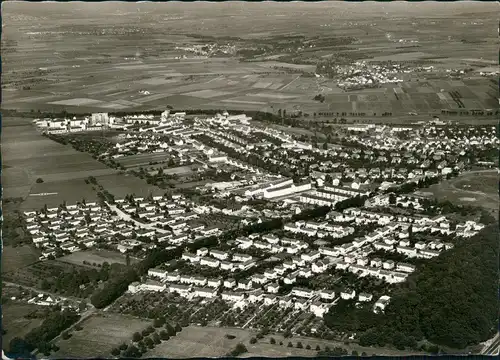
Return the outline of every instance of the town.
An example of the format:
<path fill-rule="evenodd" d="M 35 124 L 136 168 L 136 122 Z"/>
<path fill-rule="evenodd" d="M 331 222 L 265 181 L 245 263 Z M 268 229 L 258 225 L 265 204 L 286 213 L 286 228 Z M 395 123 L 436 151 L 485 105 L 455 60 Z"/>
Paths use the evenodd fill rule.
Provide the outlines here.
<path fill-rule="evenodd" d="M 294 136 L 259 123 L 254 126 L 252 118 L 244 114 L 219 113 L 213 116 L 194 115 L 166 110 L 159 115 L 139 114 L 121 117 L 99 112 L 83 118 L 34 120 L 34 124 L 41 133 L 55 141 L 64 143 L 67 136 L 71 136 L 70 144 L 80 151 L 90 151 L 100 161 L 114 166 L 165 190 L 165 194 L 140 197 L 133 194 L 118 199 L 92 177 L 84 181 L 98 187 L 98 201 L 83 201 L 24 212 L 24 220 L 33 243 L 41 252 L 40 260 L 47 261 L 94 249 L 104 249 L 144 261 L 153 250 L 178 250 L 178 256 L 150 268 L 140 280 L 129 283 L 126 291 L 110 309 L 120 314 L 140 314 L 129 305 L 162 292 L 175 303 L 181 298 L 191 305 L 193 314 L 182 319 L 184 323 L 241 327 L 257 331 L 286 333 L 291 336 L 354 337 L 348 333 L 339 333 L 327 327 L 322 319 L 341 302 L 354 302 L 357 309 L 365 309 L 382 316 L 396 288 L 422 264 L 452 249 L 457 244 L 475 236 L 493 220 L 484 212 L 471 211 L 471 217 L 458 214 L 446 203 L 440 203 L 421 194 L 418 189 L 456 177 L 472 168 L 492 169 L 498 142 L 492 126 L 436 126 L 436 119 L 417 126 L 350 125 L 335 133 L 343 139 L 335 144 Z M 112 133 L 103 146 L 93 146 L 93 137 L 78 140 L 78 133 Z M 204 185 L 177 189 L 174 184 L 193 176 L 205 180 Z M 241 227 L 256 229 L 277 219 L 281 221 L 257 231 L 243 231 Z M 202 315 L 218 303 L 215 313 Z M 187 167 L 187 173 L 170 171 Z M 127 163 L 128 158 L 143 161 Z"/>

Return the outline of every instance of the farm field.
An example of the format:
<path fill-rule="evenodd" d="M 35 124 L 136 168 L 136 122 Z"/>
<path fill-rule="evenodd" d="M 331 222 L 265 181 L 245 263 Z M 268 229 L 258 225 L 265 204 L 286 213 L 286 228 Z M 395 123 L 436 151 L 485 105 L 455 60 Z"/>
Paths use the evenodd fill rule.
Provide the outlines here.
<path fill-rule="evenodd" d="M 499 201 L 499 176 L 497 170 L 488 170 L 484 171 L 473 171 L 462 174 L 456 178 L 444 181 L 439 184 L 432 185 L 430 188 L 422 189 L 421 193 L 425 195 L 434 196 L 440 200 L 448 200 L 455 203 L 466 205 L 481 206 L 490 210 L 498 217 Z"/>
<path fill-rule="evenodd" d="M 92 316 L 81 323 L 83 329 L 80 331 L 73 331 L 71 338 L 66 340 L 60 339 L 56 343 L 61 349 L 51 356 L 51 358 L 73 358 L 77 357 L 84 358 L 89 358 L 100 357 L 109 358 L 111 350 L 123 343 L 128 343 L 132 338 L 133 332 L 140 332 L 151 324 L 151 322 L 121 315 L 105 313 Z"/>
<path fill-rule="evenodd" d="M 4 246 L 2 253 L 2 273 L 8 273 L 16 270 L 30 265 L 38 261 L 41 254 L 39 250 L 33 247 L 27 245 L 14 247 L 12 246 Z"/>
<path fill-rule="evenodd" d="M 78 251 L 57 259 L 57 261 L 78 265 L 84 265 L 83 260 L 91 264 L 103 264 L 104 262 L 113 263 L 126 264 L 126 258 L 123 254 L 116 252 L 105 250 L 95 249 L 91 249 L 93 250 Z M 139 260 L 132 257 L 131 256 L 130 261 L 131 265 Z"/>
<path fill-rule="evenodd" d="M 148 166 L 150 162 L 166 162 L 172 157 L 167 153 L 145 153 L 143 154 L 131 155 L 118 158 L 116 161 L 127 168 L 140 167 L 144 167 Z"/>
<path fill-rule="evenodd" d="M 246 330 L 240 329 L 230 329 L 206 327 L 189 326 L 167 341 L 160 344 L 143 356 L 148 357 L 181 358 L 208 357 L 219 357 L 224 356 L 233 349 L 240 342 L 248 346 L 249 341 L 254 334 Z M 235 339 L 226 339 L 225 334 L 235 335 Z"/>
<path fill-rule="evenodd" d="M 221 36 L 227 36 L 226 25 L 220 22 L 220 16 L 233 16 L 232 10 L 223 6 L 193 8 L 186 4 L 182 11 L 167 4 L 140 4 L 141 19 L 121 15 L 98 6 L 94 15 L 99 34 L 99 43 L 97 47 L 86 19 L 72 9 L 53 6 L 52 10 L 59 15 L 56 22 L 32 13 L 37 23 L 36 31 L 18 17 L 18 13 L 31 13 L 21 5 L 9 5 L 4 9 L 5 37 L 8 46 L 4 58 L 3 106 L 8 109 L 80 112 L 123 110 L 133 111 L 163 109 L 168 105 L 178 109 L 207 109 L 217 107 L 229 109 L 275 111 L 279 108 L 298 109 L 312 113 L 321 111 L 340 112 L 366 112 L 368 117 L 386 111 L 399 115 L 416 112 L 428 115 L 455 108 L 455 101 L 440 98 L 441 92 L 458 91 L 465 108 L 492 109 L 497 105 L 495 85 L 486 78 L 470 76 L 458 82 L 444 77 L 442 84 L 433 84 L 427 73 L 407 75 L 408 87 L 397 85 L 402 91 L 397 99 L 391 85 L 380 88 L 374 100 L 361 97 L 355 100 L 315 102 L 312 97 L 320 93 L 326 96 L 345 93 L 330 80 L 314 77 L 315 62 L 341 53 L 348 58 L 372 61 L 430 62 L 439 69 L 461 66 L 472 66 L 474 76 L 497 58 L 496 32 L 497 22 L 491 15 L 495 9 L 488 4 L 475 7 L 471 4 L 452 9 L 428 4 L 430 11 L 403 4 L 393 6 L 393 12 L 405 15 L 394 18 L 369 5 L 361 7 L 352 5 L 339 9 L 340 4 L 302 5 L 301 9 L 270 4 L 264 7 L 246 4 L 244 11 L 247 17 L 232 25 L 231 36 L 247 41 L 278 44 L 282 36 L 330 37 L 334 34 L 356 37 L 357 41 L 344 47 L 326 46 L 306 48 L 296 61 L 285 61 L 294 53 L 293 48 L 246 61 L 244 57 L 226 55 L 219 57 L 195 56 L 178 48 L 188 45 L 209 43 Z M 114 35 L 114 29 L 126 26 L 138 30 L 128 35 Z M 158 28 L 163 13 L 169 13 L 168 29 Z M 416 14 L 423 10 L 426 15 L 409 21 L 409 13 Z M 375 24 L 369 18 L 376 13 L 385 19 Z M 121 4 L 122 11 L 129 13 L 131 5 Z M 418 40 L 418 44 L 403 44 L 408 39 Z M 203 27 L 198 23 L 197 16 L 204 17 Z M 352 95 L 364 95 L 366 91 L 353 91 Z M 464 33 L 462 40 L 456 36 Z M 466 10 L 470 6 L 472 16 Z M 307 10 L 307 18 L 301 15 Z M 483 59 L 477 59 L 479 51 Z M 290 22 L 297 24 L 291 29 Z"/>
<path fill-rule="evenodd" d="M 183 330 L 174 337 L 156 347 L 143 356 L 148 357 L 184 358 L 205 357 L 219 357 L 224 356 L 233 349 L 238 343 L 242 343 L 248 348 L 248 353 L 243 354 L 241 357 L 285 357 L 290 356 L 315 357 L 317 353 L 316 348 L 318 344 L 322 350 L 326 346 L 332 348 L 338 346 L 348 349 L 350 354 L 351 350 L 356 350 L 360 355 L 363 351 L 370 355 L 374 354 L 391 356 L 402 355 L 403 351 L 382 348 L 376 349 L 362 347 L 355 344 L 346 345 L 340 342 L 326 341 L 320 339 L 297 337 L 286 339 L 279 335 L 270 335 L 260 340 L 255 344 L 250 344 L 250 339 L 256 335 L 253 331 L 237 328 L 200 327 L 191 325 Z M 303 345 L 303 349 L 296 348 L 296 345 L 299 340 Z M 276 344 L 270 344 L 271 336 L 276 340 Z M 231 335 L 236 337 L 233 339 L 228 339 L 225 335 Z M 311 345 L 311 350 L 304 349 L 307 345 Z M 292 342 L 293 348 L 288 347 L 288 342 Z M 278 345 L 281 340 L 284 345 Z"/>
<path fill-rule="evenodd" d="M 10 301 L 7 303 L 2 305 L 2 329 L 6 330 L 6 334 L 2 336 L 2 349 L 8 349 L 10 340 L 16 337 L 23 337 L 33 329 L 39 326 L 44 320 L 40 318 L 30 319 L 26 319 L 25 316 L 41 308 L 40 306 L 30 304 L 14 302 L 15 301 Z"/>
<path fill-rule="evenodd" d="M 153 185 L 146 184 L 146 181 L 126 173 L 119 173 L 112 175 L 96 176 L 96 181 L 117 198 L 123 198 L 129 194 L 134 194 L 137 196 L 145 197 L 150 194 L 154 195 L 163 195 L 165 191 Z"/>
<path fill-rule="evenodd" d="M 41 280 L 52 277 L 54 278 L 60 276 L 62 273 L 80 269 L 84 266 L 82 265 L 76 265 L 62 262 L 55 260 L 49 260 L 47 261 L 32 263 L 31 265 L 20 268 L 14 268 L 9 272 L 3 272 L 3 277 L 4 281 L 15 283 L 30 287 L 38 287 Z"/>
<path fill-rule="evenodd" d="M 79 201 L 84 197 L 88 200 L 96 199 L 95 192 L 91 186 L 84 183 L 84 179 L 92 175 L 96 176 L 113 174 L 117 171 L 109 168 L 94 159 L 88 154 L 79 152 L 70 147 L 55 142 L 42 136 L 26 119 L 6 117 L 2 119 L 2 164 L 6 169 L 2 174 L 4 198 L 20 197 L 25 200 L 21 205 L 22 210 L 40 209 L 46 204 L 50 206 L 56 206 L 65 201 L 72 203 Z M 35 182 L 39 178 L 43 179 L 42 183 Z"/>

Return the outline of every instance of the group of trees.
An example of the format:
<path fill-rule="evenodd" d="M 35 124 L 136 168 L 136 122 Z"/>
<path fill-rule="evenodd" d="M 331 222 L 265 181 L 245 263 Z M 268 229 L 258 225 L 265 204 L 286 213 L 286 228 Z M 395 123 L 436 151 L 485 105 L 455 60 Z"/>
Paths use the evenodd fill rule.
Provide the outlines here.
<path fill-rule="evenodd" d="M 141 332 L 135 332 L 132 336 L 133 344 L 130 345 L 122 344 L 118 347 L 111 350 L 111 354 L 118 357 L 121 353 L 123 357 L 139 357 L 150 349 L 152 349 L 163 341 L 167 341 L 183 329 L 181 327 L 178 323 L 173 326 L 166 322 L 164 317 L 155 319 L 154 326 L 150 326 Z M 160 330 L 161 327 L 165 327 L 164 328 Z"/>
<path fill-rule="evenodd" d="M 81 268 L 77 270 L 76 268 L 69 272 L 61 273 L 59 268 L 54 268 L 50 276 L 46 276 L 41 280 L 39 285 L 42 290 L 50 291 L 68 296 L 87 297 L 100 281 L 106 281 L 115 274 L 120 272 L 120 268 L 124 267 L 120 264 L 113 264 L 112 268 L 108 263 L 104 263 L 99 270 L 95 269 L 91 269 Z"/>
<path fill-rule="evenodd" d="M 39 327 L 33 329 L 22 339 L 18 337 L 14 338 L 10 341 L 10 353 L 19 357 L 24 357 L 34 350 L 37 349 L 46 355 L 50 354 L 50 351 L 53 350 L 53 346 L 49 342 L 57 336 L 63 331 L 79 320 L 80 316 L 73 310 L 64 310 L 60 312 L 54 312 L 49 315 Z"/>
<path fill-rule="evenodd" d="M 491 337 L 498 325 L 498 225 L 494 224 L 485 228 L 470 240 L 457 243 L 455 247 L 436 258 L 428 260 L 424 267 L 419 267 L 410 277 L 407 284 L 396 288 L 384 315 L 375 315 L 367 309 L 348 308 L 349 304 L 338 303 L 325 317 L 325 323 L 330 327 L 343 331 L 362 332 L 359 341 L 362 346 L 393 344 L 399 349 L 416 348 L 418 341 L 425 339 L 437 345 L 460 349 L 486 340 Z M 343 306 L 347 307 L 344 311 L 338 310 Z"/>

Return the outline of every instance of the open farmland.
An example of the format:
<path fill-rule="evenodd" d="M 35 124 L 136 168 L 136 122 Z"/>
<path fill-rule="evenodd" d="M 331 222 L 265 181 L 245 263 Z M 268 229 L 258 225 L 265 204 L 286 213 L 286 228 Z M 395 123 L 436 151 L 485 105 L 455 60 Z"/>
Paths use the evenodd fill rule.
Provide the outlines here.
<path fill-rule="evenodd" d="M 14 302 L 15 301 L 10 301 L 2 305 L 2 329 L 6 331 L 6 335 L 2 335 L 2 349 L 8 349 L 9 343 L 14 337 L 23 337 L 33 329 L 41 325 L 43 321 L 43 318 L 30 318 L 32 319 L 25 318 L 25 316 L 41 308 L 40 306 L 30 304 Z"/>
<path fill-rule="evenodd" d="M 38 287 L 41 280 L 51 278 L 56 278 L 63 273 L 81 269 L 84 265 L 76 265 L 53 260 L 49 260 L 43 262 L 39 261 L 25 267 L 13 269 L 11 272 L 6 272 L 2 275 L 5 281 L 11 282 L 31 287 Z"/>
<path fill-rule="evenodd" d="M 183 358 L 206 357 L 218 357 L 225 356 L 228 352 L 232 351 L 239 342 L 243 343 L 248 347 L 248 342 L 254 334 L 242 329 L 230 329 L 206 327 L 189 326 L 167 341 L 162 343 L 146 354 L 146 357 Z M 234 340 L 225 337 L 226 333 L 235 336 Z"/>
<path fill-rule="evenodd" d="M 123 198 L 129 194 L 134 194 L 137 196 L 145 197 L 150 194 L 154 195 L 163 195 L 165 191 L 153 185 L 149 185 L 145 181 L 130 174 L 122 173 L 118 173 L 112 175 L 96 176 L 98 183 L 117 198 Z"/>
<path fill-rule="evenodd" d="M 4 246 L 2 253 L 2 273 L 6 273 L 11 272 L 16 270 L 30 265 L 38 261 L 41 253 L 38 249 L 30 246 L 25 245 L 23 246 Z"/>
<path fill-rule="evenodd" d="M 144 154 L 139 154 L 121 157 L 117 159 L 117 162 L 124 166 L 126 168 L 140 167 L 142 166 L 144 167 L 150 165 L 150 162 L 159 162 L 161 163 L 166 162 L 172 157 L 166 153 L 142 153 Z"/>
<path fill-rule="evenodd" d="M 56 206 L 64 202 L 75 203 L 83 198 L 89 200 L 95 200 L 95 192 L 91 186 L 84 183 L 84 179 L 90 176 L 97 176 L 113 174 L 116 170 L 111 169 L 100 163 L 88 154 L 79 152 L 68 145 L 62 145 L 42 136 L 26 119 L 16 118 L 4 118 L 2 132 L 2 163 L 6 169 L 3 173 L 3 183 L 4 197 L 22 197 L 25 201 L 20 205 L 23 210 L 38 210 L 46 204 L 50 206 Z M 35 182 L 39 178 L 43 179 L 42 183 Z"/>
<path fill-rule="evenodd" d="M 349 351 L 356 350 L 360 354 L 365 351 L 368 355 L 374 354 L 392 356 L 402 355 L 403 351 L 381 348 L 376 350 L 358 345 L 354 343 L 347 345 L 343 343 L 303 337 L 284 338 L 280 335 L 270 335 L 260 340 L 255 344 L 250 344 L 250 339 L 257 334 L 251 331 L 237 328 L 200 327 L 191 325 L 167 341 L 157 346 L 144 355 L 148 357 L 183 358 L 206 357 L 221 357 L 233 350 L 238 343 L 243 343 L 249 351 L 241 357 L 283 357 L 292 356 L 315 357 L 317 353 L 316 348 L 318 344 L 323 351 L 326 346 L 333 347 L 343 347 Z M 302 349 L 295 347 L 299 341 L 304 345 Z M 276 344 L 270 344 L 271 336 L 276 340 Z M 232 335 L 235 339 L 228 339 L 225 335 Z M 288 347 L 288 342 L 292 342 L 293 347 Z M 304 348 L 308 345 L 312 346 L 310 350 Z M 281 340 L 284 345 L 278 345 Z"/>
<path fill-rule="evenodd" d="M 117 263 L 122 264 L 126 264 L 126 257 L 122 254 L 118 252 L 109 251 L 107 250 L 93 249 L 91 250 L 74 252 L 61 258 L 58 258 L 57 261 L 78 265 L 83 265 L 84 261 L 91 264 L 102 264 L 106 262 L 110 264 Z M 131 265 L 139 260 L 132 257 L 130 259 Z"/>
<path fill-rule="evenodd" d="M 82 358 L 89 357 L 109 357 L 112 349 L 124 343 L 128 343 L 131 339 L 134 332 L 140 332 L 151 324 L 147 321 L 121 315 L 106 313 L 92 316 L 81 323 L 83 330 L 72 332 L 72 336 L 67 340 L 59 339 L 57 345 L 61 348 L 51 357 L 56 358 L 75 357 L 75 354 Z"/>
<path fill-rule="evenodd" d="M 276 111 L 280 108 L 298 109 L 311 114 L 317 112 L 352 113 L 363 112 L 370 116 L 377 116 L 386 111 L 396 116 L 414 112 L 428 114 L 440 113 L 442 109 L 455 109 L 455 102 L 440 98 L 441 89 L 460 92 L 465 109 L 492 109 L 497 103 L 487 78 L 467 76 L 463 84 L 426 86 L 428 74 L 413 74 L 414 80 L 397 100 L 391 87 L 383 85 L 376 100 L 363 99 L 343 101 L 329 100 L 328 95 L 343 93 L 330 79 L 314 77 L 317 61 L 337 57 L 337 63 L 348 63 L 358 60 L 430 64 L 442 70 L 459 66 L 472 66 L 475 75 L 497 58 L 496 32 L 497 22 L 489 15 L 497 9 L 486 3 L 477 8 L 470 4 L 453 8 L 430 4 L 418 7 L 408 4 L 395 4 L 390 11 L 403 16 L 390 16 L 379 8 L 366 4 L 362 8 L 353 4 L 316 4 L 295 6 L 278 4 L 254 5 L 246 4 L 244 8 L 231 8 L 223 5 L 175 8 L 168 4 L 140 4 L 140 17 L 121 16 L 129 13 L 131 5 L 121 4 L 119 11 L 97 6 L 93 15 L 95 22 L 89 27 L 88 16 L 82 16 L 71 7 L 49 5 L 59 20 L 43 17 L 19 4 L 8 6 L 4 13 L 6 51 L 3 57 L 3 105 L 10 109 L 78 112 L 95 111 L 164 109 L 167 104 L 177 109 L 207 109 L 217 107 L 230 109 Z M 238 49 L 254 49 L 261 46 L 276 47 L 276 52 L 253 58 L 226 53 L 215 57 L 195 55 L 182 49 L 192 45 L 202 45 L 210 43 L 233 44 Z M 289 36 L 302 36 L 309 45 L 299 51 L 294 45 L 283 47 Z M 36 29 L 16 16 L 17 12 L 31 13 L 37 24 Z M 331 36 L 336 33 L 355 38 L 355 42 L 341 45 Z M 231 39 L 227 38 L 227 24 L 218 17 L 227 19 L 238 15 L 238 23 L 231 25 Z M 314 102 L 311 98 L 320 93 L 328 98 L 324 103 Z M 166 23 L 162 17 L 165 12 L 172 16 Z M 372 16 L 380 16 L 383 20 L 372 22 Z M 99 44 L 94 43 L 94 36 L 99 36 Z M 204 18 L 202 26 L 198 20 L 199 15 Z M 363 90 L 352 93 L 363 95 Z"/>

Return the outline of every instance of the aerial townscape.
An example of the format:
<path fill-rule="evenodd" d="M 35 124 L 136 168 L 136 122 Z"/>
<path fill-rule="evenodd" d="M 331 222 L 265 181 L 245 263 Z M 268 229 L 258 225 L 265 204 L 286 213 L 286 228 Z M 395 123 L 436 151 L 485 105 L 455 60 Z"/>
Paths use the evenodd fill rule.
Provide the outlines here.
<path fill-rule="evenodd" d="M 10 2 L 3 4 L 2 148 L 2 346 L 4 358 L 137 358 L 379 356 L 499 354 L 498 295 L 499 128 L 498 121 L 498 25 L 494 4 L 469 2 L 451 3 L 244 3 L 38 3 Z"/>

